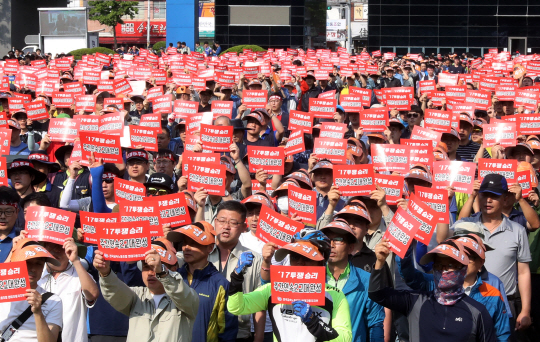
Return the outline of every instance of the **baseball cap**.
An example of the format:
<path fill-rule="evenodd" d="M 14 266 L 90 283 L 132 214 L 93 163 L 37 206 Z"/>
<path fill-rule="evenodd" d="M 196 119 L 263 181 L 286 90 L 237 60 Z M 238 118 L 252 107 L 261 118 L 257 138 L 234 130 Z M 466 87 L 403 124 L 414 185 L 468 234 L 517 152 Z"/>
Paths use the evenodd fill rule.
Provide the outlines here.
<path fill-rule="evenodd" d="M 432 180 L 432 176 L 428 171 L 421 169 L 417 168 L 413 168 L 403 177 L 406 179 L 416 179 L 431 183 L 433 182 Z"/>
<path fill-rule="evenodd" d="M 536 136 L 532 136 L 532 135 L 528 137 L 526 141 L 533 150 L 540 150 L 540 141 Z"/>
<path fill-rule="evenodd" d="M 279 193 L 282 191 L 287 191 L 289 186 L 295 186 L 300 187 L 299 183 L 294 179 L 287 179 L 286 181 L 282 183 L 279 187 L 272 192 L 271 197 L 279 197 L 278 194 Z"/>
<path fill-rule="evenodd" d="M 161 262 L 170 265 L 176 265 L 178 261 L 176 255 L 176 250 L 173 246 L 171 242 L 165 238 L 158 238 L 152 241 L 151 248 L 157 251 L 160 256 Z"/>
<path fill-rule="evenodd" d="M 475 253 L 479 257 L 485 261 L 485 256 L 486 248 L 483 243 L 480 237 L 471 234 L 471 235 L 456 237 L 450 238 L 461 243 L 465 249 L 466 252 L 470 255 L 471 252 Z"/>
<path fill-rule="evenodd" d="M 267 193 L 259 191 L 257 191 L 257 192 L 241 201 L 241 203 L 245 204 L 246 207 L 250 207 L 254 205 L 263 205 L 268 207 L 269 208 L 274 209 L 274 207 L 270 198 Z"/>
<path fill-rule="evenodd" d="M 315 261 L 324 261 L 324 256 L 318 249 L 315 245 L 308 241 L 298 241 L 293 243 L 288 244 L 282 247 L 275 252 L 275 259 L 279 262 L 283 260 L 288 254 L 295 253 Z"/>
<path fill-rule="evenodd" d="M 249 115 L 245 116 L 244 117 L 242 120 L 246 120 L 249 118 L 253 118 L 257 120 L 261 125 L 264 125 L 264 121 L 265 122 L 263 117 L 262 114 L 261 114 L 257 112 L 251 112 Z"/>
<path fill-rule="evenodd" d="M 126 154 L 126 161 L 128 161 L 132 159 L 141 160 L 148 162 L 148 156 L 146 151 L 142 150 L 132 150 Z"/>
<path fill-rule="evenodd" d="M 365 219 L 368 223 L 372 223 L 370 215 L 366 209 L 364 208 L 366 207 L 359 206 L 355 204 L 351 204 L 346 206 L 337 213 L 334 215 L 334 219 L 342 218 L 343 219 L 348 222 L 347 217 L 355 216 L 361 218 Z"/>
<path fill-rule="evenodd" d="M 54 162 L 50 162 L 49 156 L 48 155 L 45 151 L 37 150 L 38 151 L 34 151 L 28 156 L 28 160 L 32 160 L 34 162 L 39 162 L 45 164 L 47 164 L 51 169 L 51 174 L 60 170 L 60 166 L 58 163 Z"/>
<path fill-rule="evenodd" d="M 401 126 L 401 129 L 404 129 L 405 128 L 404 124 L 398 119 L 396 118 L 393 118 L 389 119 L 389 125 L 392 126 L 392 124 Z"/>
<path fill-rule="evenodd" d="M 340 235 L 350 235 L 353 241 L 357 242 L 357 239 L 353 232 L 351 228 L 345 220 L 341 219 L 338 219 L 333 221 L 329 224 L 320 230 L 322 231 L 326 236 L 328 231 L 330 231 Z"/>
<path fill-rule="evenodd" d="M 479 193 L 491 193 L 500 196 L 508 191 L 508 187 L 506 179 L 504 176 L 497 174 L 488 174 L 483 180 L 479 189 Z"/>
<path fill-rule="evenodd" d="M 363 152 L 361 144 L 359 140 L 353 137 L 349 137 L 347 141 L 348 145 L 348 150 L 351 151 L 352 155 L 359 157 L 363 156 Z"/>
<path fill-rule="evenodd" d="M 313 188 L 312 182 L 307 171 L 304 169 L 300 169 L 286 176 L 285 179 L 293 179 L 297 181 L 300 186 L 301 187 L 308 190 L 312 190 Z"/>
<path fill-rule="evenodd" d="M 248 84 L 248 88 L 249 87 L 253 85 L 262 85 L 260 81 L 256 78 L 252 79 Z"/>
<path fill-rule="evenodd" d="M 456 129 L 452 127 L 450 131 L 451 132 L 442 133 L 442 136 L 449 135 L 450 135 L 457 138 L 459 140 L 461 140 L 460 136 Z"/>
<path fill-rule="evenodd" d="M 187 236 L 196 242 L 202 245 L 209 245 L 215 243 L 215 238 L 214 236 L 215 232 L 213 226 L 209 223 L 205 221 L 200 221 L 183 226 L 179 228 L 169 232 L 167 235 L 167 240 L 174 242 L 178 242 L 182 243 L 185 235 Z"/>
<path fill-rule="evenodd" d="M 505 148 L 505 153 L 507 156 L 511 156 L 517 148 L 523 149 L 530 153 L 532 157 L 534 155 L 534 151 L 532 147 L 527 143 L 517 143 L 516 146 L 509 146 Z"/>
<path fill-rule="evenodd" d="M 60 266 L 60 262 L 52 256 L 52 254 L 44 247 L 38 244 L 31 244 L 19 249 L 14 250 L 11 258 L 11 262 L 24 261 L 37 258 L 43 258 L 47 262 L 52 264 L 56 266 Z"/>
<path fill-rule="evenodd" d="M 16 129 L 21 130 L 21 128 L 18 122 L 12 119 L 7 120 L 8 122 L 9 128 L 13 128 Z"/>
<path fill-rule="evenodd" d="M 476 127 L 482 128 L 483 126 L 483 125 L 487 124 L 486 120 L 485 120 L 482 118 L 478 118 L 473 121 L 473 126 Z"/>
<path fill-rule="evenodd" d="M 328 169 L 333 170 L 333 165 L 330 161 L 326 160 L 320 160 L 313 168 L 310 172 L 311 173 L 312 173 L 319 169 Z"/>
<path fill-rule="evenodd" d="M 232 174 L 236 174 L 236 171 L 235 166 L 232 160 L 229 156 L 223 155 L 220 159 L 220 164 L 225 165 L 226 167 L 226 171 Z"/>
<path fill-rule="evenodd" d="M 446 256 L 451 258 L 455 260 L 465 266 L 469 265 L 469 260 L 467 255 L 462 244 L 454 240 L 447 240 L 444 241 L 426 254 L 421 258 L 419 263 L 423 265 L 427 264 L 434 261 L 437 254 Z"/>
<path fill-rule="evenodd" d="M 167 175 L 162 173 L 153 173 L 144 184 L 145 187 L 156 187 L 161 188 L 167 190 L 172 190 L 174 186 L 174 183 L 170 176 Z"/>
<path fill-rule="evenodd" d="M 470 124 L 470 125 L 474 125 L 474 123 L 470 116 L 468 114 L 464 113 L 460 113 L 460 121 L 464 121 Z"/>

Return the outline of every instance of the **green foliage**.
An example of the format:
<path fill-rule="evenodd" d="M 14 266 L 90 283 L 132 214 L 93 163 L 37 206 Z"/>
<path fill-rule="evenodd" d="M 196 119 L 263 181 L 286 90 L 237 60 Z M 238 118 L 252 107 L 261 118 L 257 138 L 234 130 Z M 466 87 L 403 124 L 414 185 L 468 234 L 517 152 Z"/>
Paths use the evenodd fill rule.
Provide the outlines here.
<path fill-rule="evenodd" d="M 99 0 L 95 1 L 89 1 L 88 3 L 90 7 L 89 16 L 89 20 L 97 20 L 101 24 L 115 28 L 119 24 L 124 24 L 122 17 L 128 15 L 132 20 L 138 12 L 138 1 L 116 1 Z"/>
<path fill-rule="evenodd" d="M 220 55 L 223 55 L 224 53 L 231 52 L 242 53 L 244 49 L 250 49 L 254 52 L 264 51 L 264 52 L 268 51 L 257 45 L 236 45 L 238 46 L 234 46 L 222 52 Z"/>
<path fill-rule="evenodd" d="M 165 48 L 166 46 L 166 41 L 162 41 L 158 42 L 153 45 L 153 49 L 156 51 L 159 51 L 160 48 Z"/>
<path fill-rule="evenodd" d="M 86 48 L 82 49 L 74 50 L 70 52 L 69 53 L 74 56 L 75 60 L 81 60 L 83 55 L 92 54 L 98 52 L 106 54 L 114 54 L 114 51 L 110 49 L 103 47 L 98 47 L 96 48 Z"/>

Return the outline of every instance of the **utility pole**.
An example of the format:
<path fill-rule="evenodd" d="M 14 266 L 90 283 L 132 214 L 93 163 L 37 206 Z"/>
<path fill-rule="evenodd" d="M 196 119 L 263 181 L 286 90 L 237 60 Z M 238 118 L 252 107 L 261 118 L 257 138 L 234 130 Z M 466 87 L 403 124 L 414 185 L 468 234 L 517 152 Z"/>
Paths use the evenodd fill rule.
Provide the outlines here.
<path fill-rule="evenodd" d="M 351 0 L 347 0 L 346 4 L 347 8 L 346 14 L 347 16 L 346 21 L 347 19 L 347 35 L 348 43 L 347 50 L 349 54 L 352 54 L 352 39 L 351 20 Z"/>
<path fill-rule="evenodd" d="M 151 47 L 150 46 L 150 33 L 151 29 L 150 18 L 150 0 L 147 0 L 147 48 Z"/>

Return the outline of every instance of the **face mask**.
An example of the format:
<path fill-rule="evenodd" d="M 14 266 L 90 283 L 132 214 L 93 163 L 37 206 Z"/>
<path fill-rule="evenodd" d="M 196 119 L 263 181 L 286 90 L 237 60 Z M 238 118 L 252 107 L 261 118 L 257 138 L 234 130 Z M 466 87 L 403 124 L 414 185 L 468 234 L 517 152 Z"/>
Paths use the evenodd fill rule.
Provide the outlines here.
<path fill-rule="evenodd" d="M 465 295 L 463 287 L 465 276 L 467 271 L 467 267 L 463 267 L 462 269 L 454 271 L 440 271 L 434 270 L 433 274 L 435 286 L 434 293 L 438 303 L 442 305 L 453 305 Z"/>
<path fill-rule="evenodd" d="M 288 212 L 288 197 L 286 196 L 282 196 L 277 198 L 277 205 L 281 212 L 281 213 L 286 215 Z"/>

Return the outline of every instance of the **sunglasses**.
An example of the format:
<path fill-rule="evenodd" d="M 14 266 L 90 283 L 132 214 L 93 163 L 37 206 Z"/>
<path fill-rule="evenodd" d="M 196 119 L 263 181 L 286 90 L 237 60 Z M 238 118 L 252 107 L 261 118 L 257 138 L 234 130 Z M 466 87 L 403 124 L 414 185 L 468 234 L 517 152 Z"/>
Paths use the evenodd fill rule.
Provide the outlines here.
<path fill-rule="evenodd" d="M 473 129 L 473 133 L 482 133 L 483 132 L 482 129 Z"/>
<path fill-rule="evenodd" d="M 103 181 L 104 182 L 108 184 L 114 183 L 114 178 L 104 178 Z"/>
<path fill-rule="evenodd" d="M 407 114 L 407 118 L 418 118 L 419 116 L 419 114 L 417 113 L 409 113 L 411 114 Z"/>
<path fill-rule="evenodd" d="M 164 189 L 148 188 L 147 194 L 149 195 L 147 196 L 163 196 L 168 194 L 167 190 Z"/>

